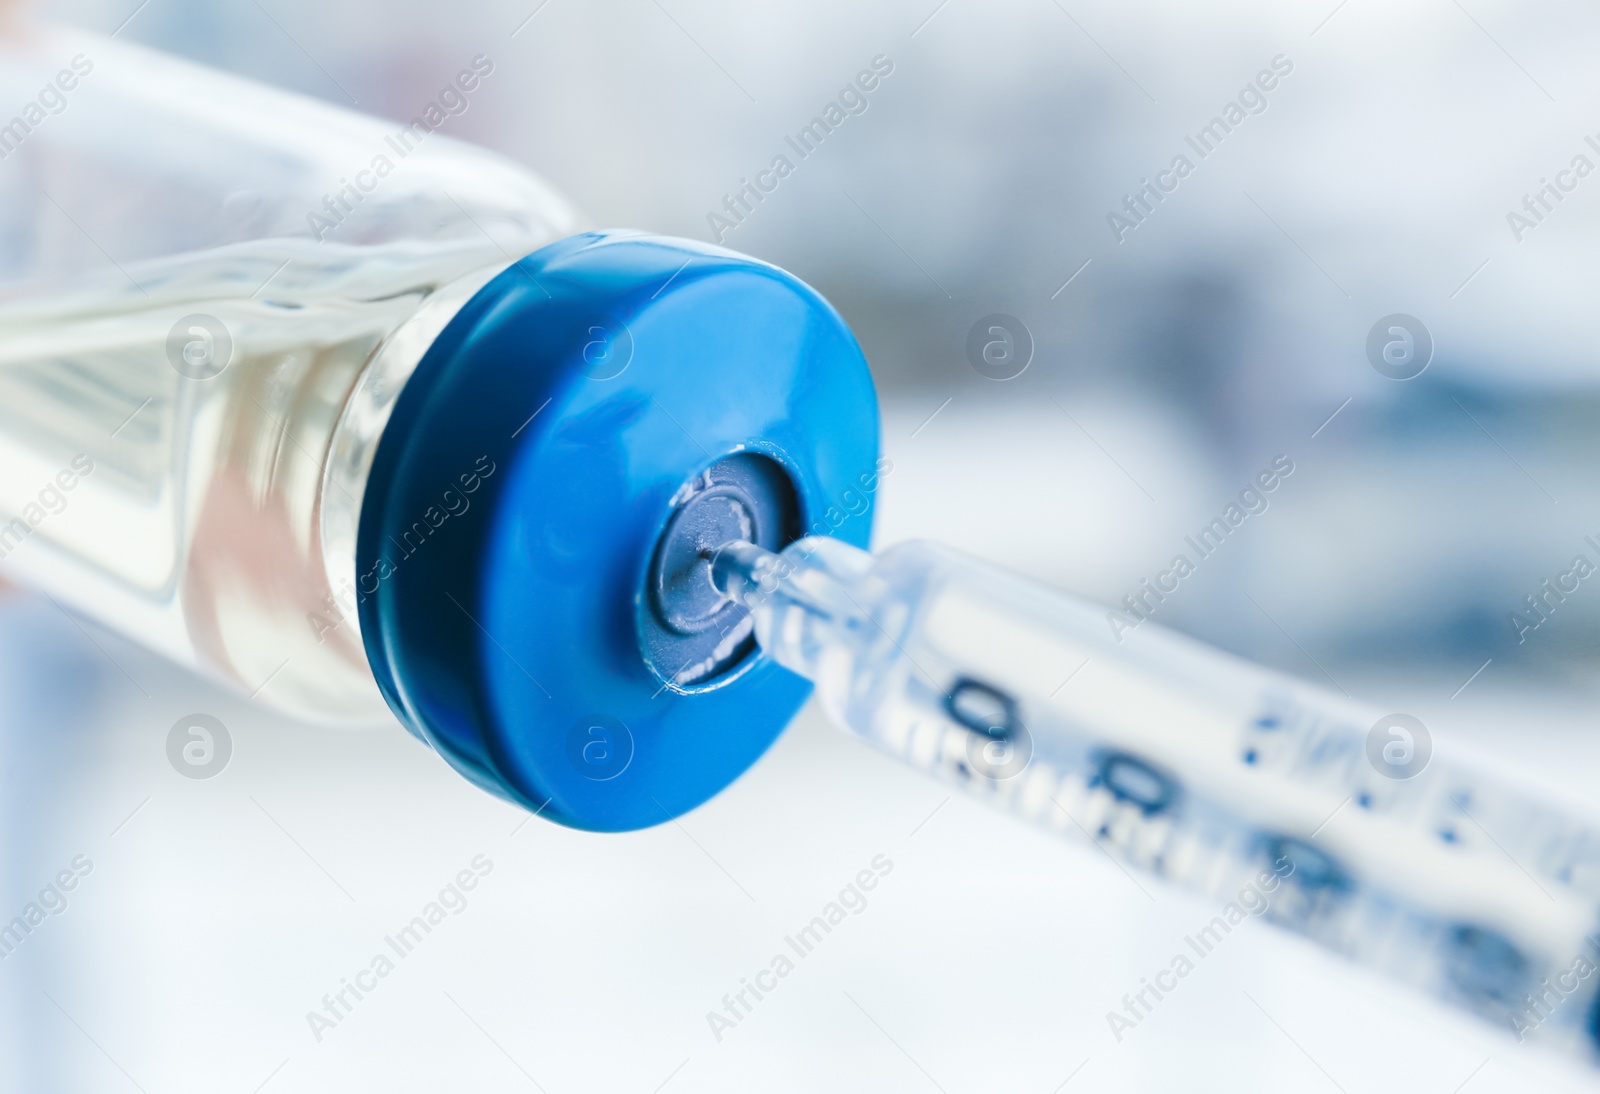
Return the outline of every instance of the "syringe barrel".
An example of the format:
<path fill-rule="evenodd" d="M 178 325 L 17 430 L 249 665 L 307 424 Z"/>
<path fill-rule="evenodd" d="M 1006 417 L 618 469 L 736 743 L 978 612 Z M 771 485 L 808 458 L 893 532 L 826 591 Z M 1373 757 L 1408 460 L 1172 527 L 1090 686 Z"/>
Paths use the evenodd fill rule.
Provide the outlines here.
<path fill-rule="evenodd" d="M 745 593 L 765 653 L 816 682 L 818 698 L 835 722 L 887 751 L 1068 835 L 1091 839 L 1123 861 L 1221 898 L 1226 918 L 1257 913 L 1477 1011 L 1499 1024 L 1585 1041 L 1593 1036 L 1596 948 L 1590 941 L 1600 897 L 1600 833 L 1537 790 L 1453 754 L 1431 758 L 1427 728 L 1246 663 L 1126 612 L 1112 613 L 925 542 L 903 543 L 877 556 L 828 540 L 806 539 L 746 570 L 756 576 Z M 1560 983 L 1561 1007 L 1527 1005 Z"/>

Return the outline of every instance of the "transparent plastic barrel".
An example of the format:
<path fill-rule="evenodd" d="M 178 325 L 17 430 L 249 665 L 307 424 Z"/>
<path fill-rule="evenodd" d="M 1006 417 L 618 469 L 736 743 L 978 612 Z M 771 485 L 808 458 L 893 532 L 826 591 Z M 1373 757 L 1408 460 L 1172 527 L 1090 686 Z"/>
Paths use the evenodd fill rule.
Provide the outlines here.
<path fill-rule="evenodd" d="M 894 755 L 1064 835 L 1093 842 L 1119 862 L 1214 896 L 1223 910 L 1193 942 L 1198 957 L 1251 916 L 1262 916 L 1351 958 L 1476 1012 L 1505 1029 L 1593 1056 L 1599 978 L 1600 836 L 1593 810 L 1524 782 L 1458 747 L 1434 757 L 1429 730 L 1414 719 L 1369 708 L 1233 658 L 1151 623 L 1115 625 L 1104 608 L 1032 584 L 935 544 L 908 542 L 875 556 L 836 541 L 812 537 L 773 555 L 745 543 L 715 555 L 713 583 L 749 606 L 764 653 L 816 683 L 818 698 L 835 723 Z M 1137 1005 L 1117 1020 L 1133 1025 L 1143 1019 Z"/>
<path fill-rule="evenodd" d="M 354 541 L 364 479 L 395 396 L 435 335 L 474 291 L 509 263 L 580 227 L 571 207 L 529 171 L 446 136 L 452 115 L 494 76 L 491 57 L 465 58 L 447 93 L 412 120 L 381 121 L 118 42 L 0 16 L 0 469 L 0 577 L 40 588 L 62 607 L 88 615 L 264 701 L 306 717 L 367 720 L 386 710 L 369 671 L 354 612 Z"/>

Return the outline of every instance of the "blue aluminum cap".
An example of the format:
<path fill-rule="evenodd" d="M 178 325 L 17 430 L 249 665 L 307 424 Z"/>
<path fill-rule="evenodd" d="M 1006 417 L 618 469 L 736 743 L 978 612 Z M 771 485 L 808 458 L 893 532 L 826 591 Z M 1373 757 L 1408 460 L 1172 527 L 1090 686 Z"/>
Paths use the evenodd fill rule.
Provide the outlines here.
<path fill-rule="evenodd" d="M 776 549 L 802 535 L 824 533 L 866 546 L 877 479 L 878 430 L 875 392 L 861 351 L 842 319 L 814 290 L 776 267 L 703 243 L 630 233 L 598 231 L 559 241 L 514 264 L 476 294 L 435 341 L 404 388 L 380 442 L 362 504 L 357 569 L 378 582 L 359 608 L 366 653 L 388 702 L 404 724 L 477 784 L 569 826 L 609 832 L 650 826 L 690 810 L 733 781 L 763 753 L 809 694 L 810 684 L 760 655 L 742 609 L 704 596 L 699 548 L 736 534 Z"/>

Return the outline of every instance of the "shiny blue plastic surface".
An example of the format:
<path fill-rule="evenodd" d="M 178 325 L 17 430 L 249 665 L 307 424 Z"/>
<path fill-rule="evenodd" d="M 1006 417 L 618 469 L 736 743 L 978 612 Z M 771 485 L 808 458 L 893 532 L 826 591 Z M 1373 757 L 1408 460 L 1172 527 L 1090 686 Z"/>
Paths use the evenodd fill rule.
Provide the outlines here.
<path fill-rule="evenodd" d="M 878 443 L 876 400 L 867 367 L 847 326 L 818 294 L 782 270 L 706 244 L 635 234 L 589 233 L 550 245 L 512 266 L 476 295 L 431 347 L 404 390 L 382 438 L 362 506 L 357 572 L 365 577 L 361 622 L 370 662 L 390 704 L 404 723 L 477 783 L 565 825 L 620 831 L 659 823 L 693 808 L 730 783 L 763 753 L 809 693 L 810 684 L 756 654 L 713 686 L 685 693 L 668 686 L 644 663 L 636 627 L 652 553 L 683 485 L 724 456 L 743 450 L 767 455 L 793 478 L 803 529 L 867 544 Z"/>

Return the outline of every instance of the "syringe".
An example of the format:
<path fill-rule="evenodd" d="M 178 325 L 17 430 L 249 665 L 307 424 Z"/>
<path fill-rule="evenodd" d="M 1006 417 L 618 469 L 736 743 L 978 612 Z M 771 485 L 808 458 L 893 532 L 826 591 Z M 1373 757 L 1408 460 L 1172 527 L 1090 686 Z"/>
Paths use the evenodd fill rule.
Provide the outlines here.
<path fill-rule="evenodd" d="M 814 682 L 820 703 L 838 725 L 893 754 L 1069 836 L 1090 839 L 1116 859 L 1229 901 L 1210 932 L 1219 936 L 1253 912 L 1525 1035 L 1593 1054 L 1596 1033 L 1596 908 L 1600 890 L 1600 841 L 1595 828 L 1549 806 L 1544 795 L 1471 767 L 1430 760 L 1427 731 L 1407 716 L 1379 713 L 1253 666 L 1150 623 L 1114 638 L 1101 608 L 1022 581 L 932 543 L 908 542 L 875 556 L 835 540 L 812 536 L 775 553 L 739 541 L 705 553 L 706 576 L 721 593 L 749 607 L 759 645 L 770 658 Z"/>

